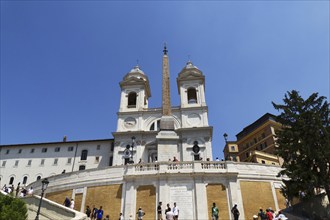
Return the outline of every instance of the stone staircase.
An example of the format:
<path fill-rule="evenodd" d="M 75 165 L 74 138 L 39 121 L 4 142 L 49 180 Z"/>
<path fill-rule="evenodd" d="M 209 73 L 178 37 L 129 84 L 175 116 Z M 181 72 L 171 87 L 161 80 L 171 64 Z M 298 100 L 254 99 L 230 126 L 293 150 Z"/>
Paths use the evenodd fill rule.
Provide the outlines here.
<path fill-rule="evenodd" d="M 83 213 L 73 210 L 62 205 L 56 203 L 47 199 L 43 198 L 43 199 L 40 211 L 39 218 L 41 220 L 55 220 L 59 219 L 64 220 L 83 220 L 87 219 L 87 216 Z M 26 203 L 28 211 L 28 219 L 35 219 L 37 212 L 40 199 L 40 196 L 29 196 L 31 197 L 28 197 L 20 198 Z"/>

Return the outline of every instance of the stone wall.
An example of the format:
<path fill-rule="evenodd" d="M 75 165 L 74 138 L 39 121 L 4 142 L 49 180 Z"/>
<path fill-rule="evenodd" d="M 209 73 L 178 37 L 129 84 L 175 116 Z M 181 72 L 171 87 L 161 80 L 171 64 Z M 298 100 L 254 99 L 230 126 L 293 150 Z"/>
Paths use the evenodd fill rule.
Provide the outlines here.
<path fill-rule="evenodd" d="M 245 215 L 245 219 L 249 220 L 252 219 L 252 216 L 258 213 L 258 212 L 261 206 L 265 212 L 265 209 L 271 207 L 274 209 L 275 205 L 270 182 L 252 181 L 240 181 L 241 192 L 243 200 L 244 211 Z"/>
<path fill-rule="evenodd" d="M 226 220 L 230 218 L 228 208 L 228 203 L 226 189 L 222 184 L 211 184 L 207 185 L 207 197 L 208 211 L 209 215 L 208 219 L 212 219 L 211 213 L 211 209 L 213 206 L 213 202 L 215 202 L 219 210 L 219 220 Z"/>
<path fill-rule="evenodd" d="M 150 219 L 151 220 L 156 219 L 156 188 L 152 185 L 146 185 L 144 186 L 140 186 L 137 188 L 136 207 L 137 210 L 135 211 L 137 212 L 140 206 L 145 213 L 145 216 L 142 218 L 146 220 Z"/>

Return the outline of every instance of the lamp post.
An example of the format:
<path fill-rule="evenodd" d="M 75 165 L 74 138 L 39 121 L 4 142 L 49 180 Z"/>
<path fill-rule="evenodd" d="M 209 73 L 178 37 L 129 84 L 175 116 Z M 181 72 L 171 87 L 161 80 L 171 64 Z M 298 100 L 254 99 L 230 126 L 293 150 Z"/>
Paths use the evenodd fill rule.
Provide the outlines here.
<path fill-rule="evenodd" d="M 46 177 L 43 181 L 42 179 L 42 186 L 41 191 L 42 189 L 41 196 L 38 208 L 37 213 L 35 220 L 39 220 L 40 208 L 41 208 L 42 200 L 44 195 L 44 191 L 46 190 L 49 183 L 48 179 Z"/>
<path fill-rule="evenodd" d="M 132 141 L 131 148 L 131 163 L 134 163 L 133 158 L 133 150 L 135 143 L 135 139 L 136 139 L 134 135 L 132 138 L 131 136 Z"/>
<path fill-rule="evenodd" d="M 227 133 L 224 133 L 223 136 L 225 140 L 226 144 L 227 143 L 227 139 L 228 135 Z"/>

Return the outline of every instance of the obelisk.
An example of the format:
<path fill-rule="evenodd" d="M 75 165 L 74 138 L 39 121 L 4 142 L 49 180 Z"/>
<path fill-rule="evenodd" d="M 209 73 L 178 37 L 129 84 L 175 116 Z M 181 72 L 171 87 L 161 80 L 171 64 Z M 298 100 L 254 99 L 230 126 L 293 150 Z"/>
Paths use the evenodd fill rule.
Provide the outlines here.
<path fill-rule="evenodd" d="M 169 66 L 169 62 L 168 58 L 166 45 L 164 45 L 162 65 L 162 115 L 160 123 L 160 130 L 174 131 L 174 120 L 172 114 L 171 108 L 170 93 L 170 85 Z"/>
<path fill-rule="evenodd" d="M 163 54 L 162 67 L 162 116 L 160 122 L 160 131 L 156 137 L 157 141 L 157 151 L 158 161 L 167 161 L 172 160 L 174 156 L 180 160 L 180 154 L 178 146 L 179 137 L 174 130 L 174 119 L 172 113 L 170 98 L 170 85 L 169 66 L 169 62 L 168 58 L 166 44 L 163 51 L 165 53 Z"/>

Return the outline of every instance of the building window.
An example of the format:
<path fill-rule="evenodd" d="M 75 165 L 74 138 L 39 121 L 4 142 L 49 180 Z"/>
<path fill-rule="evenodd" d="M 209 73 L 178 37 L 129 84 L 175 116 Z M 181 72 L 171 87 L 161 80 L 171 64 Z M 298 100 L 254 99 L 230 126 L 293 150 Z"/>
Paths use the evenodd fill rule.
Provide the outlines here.
<path fill-rule="evenodd" d="M 99 156 L 96 156 L 95 159 L 95 163 L 99 163 Z"/>
<path fill-rule="evenodd" d="M 68 158 L 67 160 L 67 164 L 71 164 L 71 162 L 72 158 Z"/>
<path fill-rule="evenodd" d="M 55 158 L 54 160 L 54 164 L 52 165 L 57 165 L 58 163 L 58 158 Z"/>
<path fill-rule="evenodd" d="M 37 179 L 37 181 L 41 179 L 41 176 L 37 176 L 36 181 Z"/>
<path fill-rule="evenodd" d="M 17 167 L 19 163 L 19 160 L 16 160 L 15 163 L 15 165 L 13 166 Z"/>
<path fill-rule="evenodd" d="M 55 152 L 60 152 L 60 147 L 56 147 L 55 150 Z"/>
<path fill-rule="evenodd" d="M 264 146 L 266 149 L 267 145 L 267 142 L 264 142 Z"/>
<path fill-rule="evenodd" d="M 250 157 L 249 156 L 249 152 L 246 152 L 246 158 Z"/>
<path fill-rule="evenodd" d="M 42 148 L 42 153 L 46 153 L 47 152 L 47 148 Z"/>
<path fill-rule="evenodd" d="M 32 160 L 28 160 L 28 162 L 27 166 L 31 166 L 32 162 Z"/>
<path fill-rule="evenodd" d="M 35 149 L 33 147 L 30 152 L 30 153 L 34 153 Z"/>
<path fill-rule="evenodd" d="M 9 154 L 10 150 L 8 148 L 6 151 L 6 154 Z"/>
<path fill-rule="evenodd" d="M 262 133 L 262 138 L 265 138 L 265 133 Z"/>
<path fill-rule="evenodd" d="M 2 167 L 5 167 L 6 163 L 6 161 L 2 161 Z"/>
<path fill-rule="evenodd" d="M 261 164 L 265 164 L 265 161 L 264 160 L 260 161 L 263 163 Z"/>
<path fill-rule="evenodd" d="M 73 151 L 73 146 L 69 146 L 71 147 L 68 147 L 68 151 Z"/>
<path fill-rule="evenodd" d="M 41 159 L 41 164 L 39 165 L 44 165 L 45 161 L 45 159 Z"/>
<path fill-rule="evenodd" d="M 97 150 L 100 150 L 101 146 L 102 145 L 97 145 Z"/>
<path fill-rule="evenodd" d="M 81 160 L 87 160 L 88 151 L 87 150 L 83 150 L 81 154 Z"/>
<path fill-rule="evenodd" d="M 18 153 L 21 154 L 22 153 L 22 149 L 19 149 Z"/>
<path fill-rule="evenodd" d="M 235 146 L 231 146 L 231 151 L 235 151 Z"/>
<path fill-rule="evenodd" d="M 85 170 L 85 165 L 80 165 L 79 168 L 79 170 Z"/>
<path fill-rule="evenodd" d="M 9 183 L 9 185 L 12 185 L 14 181 L 14 177 L 11 177 Z"/>
<path fill-rule="evenodd" d="M 114 142 L 112 142 L 111 145 L 111 152 L 115 151 L 114 150 Z"/>
<path fill-rule="evenodd" d="M 26 176 L 24 176 L 23 180 L 23 184 L 26 184 L 27 182 L 28 177 Z"/>
<path fill-rule="evenodd" d="M 160 119 L 152 123 L 152 125 L 151 125 L 149 130 L 152 131 L 159 131 L 160 129 Z"/>
<path fill-rule="evenodd" d="M 130 92 L 128 95 L 128 108 L 135 108 L 136 106 L 137 98 L 137 94 L 134 92 Z"/>
<path fill-rule="evenodd" d="M 112 166 L 113 164 L 113 156 L 111 156 L 109 160 L 109 166 Z"/>
<path fill-rule="evenodd" d="M 255 137 L 254 139 L 254 143 L 257 143 L 257 139 Z"/>
<path fill-rule="evenodd" d="M 188 104 L 192 104 L 197 103 L 197 93 L 195 88 L 188 88 L 187 93 L 188 100 Z"/>

